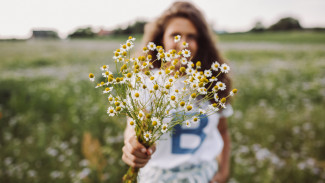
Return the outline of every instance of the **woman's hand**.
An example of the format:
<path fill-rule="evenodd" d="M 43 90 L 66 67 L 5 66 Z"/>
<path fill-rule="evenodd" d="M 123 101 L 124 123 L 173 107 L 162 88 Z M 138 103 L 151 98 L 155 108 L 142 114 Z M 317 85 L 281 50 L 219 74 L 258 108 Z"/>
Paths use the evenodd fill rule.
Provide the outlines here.
<path fill-rule="evenodd" d="M 123 152 L 122 159 L 125 163 L 132 167 L 141 168 L 145 166 L 148 162 L 150 160 L 151 156 L 155 151 L 156 150 L 156 146 L 154 145 L 151 147 L 147 149 L 140 143 L 138 141 L 135 135 L 131 135 L 133 136 L 130 136 L 124 140 L 124 145 L 122 149 Z"/>

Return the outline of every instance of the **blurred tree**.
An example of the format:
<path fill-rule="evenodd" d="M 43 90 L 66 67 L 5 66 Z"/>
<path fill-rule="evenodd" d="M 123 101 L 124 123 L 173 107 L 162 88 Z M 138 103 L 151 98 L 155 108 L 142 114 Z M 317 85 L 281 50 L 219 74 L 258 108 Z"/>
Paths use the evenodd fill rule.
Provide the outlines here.
<path fill-rule="evenodd" d="M 69 35 L 68 34 L 68 38 L 94 38 L 96 34 L 97 33 L 94 33 L 91 27 L 88 27 L 84 28 L 80 28 L 76 30 L 76 31 Z"/>
<path fill-rule="evenodd" d="M 303 29 L 300 24 L 298 20 L 291 17 L 288 17 L 280 19 L 277 23 L 274 24 L 269 27 L 269 30 L 276 31 L 294 30 L 299 30 Z"/>
<path fill-rule="evenodd" d="M 257 21 L 254 26 L 250 31 L 253 32 L 261 32 L 265 31 L 265 27 L 262 23 L 261 21 Z"/>
<path fill-rule="evenodd" d="M 113 29 L 113 34 L 116 35 L 123 35 L 128 34 L 126 35 L 135 34 L 143 34 L 144 32 L 144 27 L 147 22 L 145 21 L 136 21 L 136 22 L 130 25 L 129 25 L 124 29 L 120 28 L 120 27 L 115 29 L 114 31 Z"/>

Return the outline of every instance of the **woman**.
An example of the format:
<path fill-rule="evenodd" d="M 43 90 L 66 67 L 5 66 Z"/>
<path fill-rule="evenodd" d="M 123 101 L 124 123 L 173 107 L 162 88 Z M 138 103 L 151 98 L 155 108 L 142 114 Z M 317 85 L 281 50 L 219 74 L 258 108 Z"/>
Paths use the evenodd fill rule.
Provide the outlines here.
<path fill-rule="evenodd" d="M 124 137 L 125 137 L 122 160 L 130 166 L 142 168 L 140 174 L 140 182 L 225 182 L 229 175 L 230 139 L 227 128 L 227 117 L 232 114 L 232 108 L 228 103 L 227 108 L 216 114 L 209 116 L 206 120 L 202 120 L 199 126 L 194 129 L 187 130 L 179 126 L 175 128 L 175 132 L 169 135 L 167 135 L 154 146 L 147 149 L 136 140 L 134 130 L 129 127 L 126 128 Z M 217 61 L 221 64 L 225 63 L 218 50 L 214 40 L 214 36 L 202 14 L 195 6 L 187 2 L 176 2 L 168 9 L 155 21 L 146 25 L 143 41 L 145 45 L 150 41 L 162 46 L 167 50 L 173 49 L 180 50 L 179 45 L 174 42 L 175 35 L 181 35 L 181 42 L 186 41 L 193 56 L 192 62 L 201 61 L 202 65 L 202 70 L 209 69 L 212 63 Z M 229 93 L 230 85 L 230 79 L 225 75 L 221 75 L 218 79 L 227 84 L 227 89 L 223 91 L 218 92 L 219 97 L 224 97 Z M 161 63 L 155 60 L 154 67 L 159 68 Z M 154 61 L 156 53 L 150 53 L 153 57 Z"/>

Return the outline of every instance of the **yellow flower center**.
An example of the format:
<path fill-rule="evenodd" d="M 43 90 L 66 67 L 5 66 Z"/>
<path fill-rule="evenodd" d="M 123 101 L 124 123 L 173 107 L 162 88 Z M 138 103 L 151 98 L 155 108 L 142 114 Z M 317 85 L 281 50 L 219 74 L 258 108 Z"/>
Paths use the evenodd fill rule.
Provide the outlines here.
<path fill-rule="evenodd" d="M 153 88 L 155 89 L 153 90 L 158 90 L 158 88 L 159 88 L 157 84 L 156 85 L 155 84 Z"/>
<path fill-rule="evenodd" d="M 157 121 L 152 121 L 152 125 L 155 126 L 157 125 Z"/>
<path fill-rule="evenodd" d="M 189 112 L 192 108 L 193 107 L 189 105 L 188 107 L 187 105 L 187 109 Z"/>
<path fill-rule="evenodd" d="M 185 104 L 184 100 L 183 102 L 182 100 L 180 103 L 180 107 L 181 105 L 183 107 Z"/>
<path fill-rule="evenodd" d="M 89 78 L 94 78 L 94 74 L 92 73 L 90 73 L 89 76 Z"/>
<path fill-rule="evenodd" d="M 171 100 L 173 100 L 173 101 L 177 98 L 175 96 L 171 96 Z"/>
<path fill-rule="evenodd" d="M 134 93 L 136 94 L 133 96 L 138 97 L 140 96 L 139 93 Z"/>
<path fill-rule="evenodd" d="M 121 109 L 122 108 L 118 106 L 117 108 L 116 106 L 116 111 L 120 111 Z"/>

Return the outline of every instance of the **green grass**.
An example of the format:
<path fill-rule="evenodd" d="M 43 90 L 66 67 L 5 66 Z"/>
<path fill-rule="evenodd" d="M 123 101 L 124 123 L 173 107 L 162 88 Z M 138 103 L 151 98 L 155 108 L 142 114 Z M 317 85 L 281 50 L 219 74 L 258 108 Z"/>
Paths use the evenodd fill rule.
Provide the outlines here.
<path fill-rule="evenodd" d="M 121 150 L 123 143 L 124 118 L 108 118 L 106 111 L 106 99 L 88 80 L 88 72 L 99 72 L 99 67 L 104 64 L 114 65 L 111 60 L 112 51 L 118 47 L 122 38 L 111 40 L 36 41 L 0 42 L 0 150 L 0 182 L 119 182 L 127 167 L 121 161 Z M 222 52 L 230 62 L 233 85 L 240 91 L 233 101 L 234 115 L 229 118 L 229 129 L 232 139 L 231 182 L 261 182 L 265 183 L 276 182 L 321 182 L 325 175 L 325 137 L 324 133 L 325 127 L 325 60 L 323 35 L 304 32 L 291 37 L 292 33 L 224 35 L 220 36 Z M 99 150 L 91 153 L 89 149 Z M 89 147 L 86 151 L 83 146 Z"/>
<path fill-rule="evenodd" d="M 305 43 L 318 44 L 324 44 L 325 42 L 325 32 L 301 31 L 293 31 L 291 32 L 271 32 L 249 33 L 240 33 L 220 34 L 218 35 L 220 39 L 221 42 L 273 42 L 287 44 L 301 44 Z"/>

